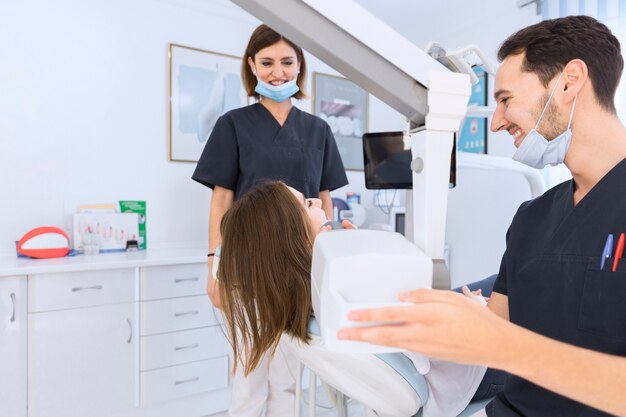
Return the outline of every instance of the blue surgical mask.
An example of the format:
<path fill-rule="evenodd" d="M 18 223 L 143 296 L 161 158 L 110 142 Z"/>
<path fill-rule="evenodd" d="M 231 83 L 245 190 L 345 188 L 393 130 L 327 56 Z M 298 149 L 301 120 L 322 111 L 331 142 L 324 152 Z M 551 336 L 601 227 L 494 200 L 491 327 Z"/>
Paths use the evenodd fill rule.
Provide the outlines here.
<path fill-rule="evenodd" d="M 299 88 L 297 84 L 297 78 L 280 85 L 275 86 L 264 82 L 257 78 L 258 81 L 255 90 L 258 94 L 262 96 L 277 102 L 282 102 L 286 100 L 298 92 Z"/>
<path fill-rule="evenodd" d="M 549 141 L 536 130 L 544 114 L 563 74 L 561 73 L 537 122 L 535 128 L 530 131 L 524 139 L 514 154 L 512 159 L 538 169 L 544 168 L 547 165 L 555 166 L 561 163 L 563 163 L 571 142 L 572 134 L 570 127 L 573 114 L 576 102 L 576 97 L 574 98 L 567 129 L 557 137 Z"/>

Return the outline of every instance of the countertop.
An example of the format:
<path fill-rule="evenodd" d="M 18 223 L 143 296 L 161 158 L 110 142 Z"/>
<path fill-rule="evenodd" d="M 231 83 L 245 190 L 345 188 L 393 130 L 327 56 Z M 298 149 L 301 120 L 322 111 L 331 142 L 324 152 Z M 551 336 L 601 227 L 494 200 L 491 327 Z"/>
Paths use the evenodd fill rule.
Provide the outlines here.
<path fill-rule="evenodd" d="M 191 248 L 174 248 L 150 249 L 133 252 L 123 252 L 103 253 L 96 255 L 83 255 L 67 256 L 62 258 L 38 259 L 11 257 L 0 257 L 0 277 L 48 273 L 71 272 L 110 269 L 170 265 L 207 262 L 207 247 L 193 247 Z"/>

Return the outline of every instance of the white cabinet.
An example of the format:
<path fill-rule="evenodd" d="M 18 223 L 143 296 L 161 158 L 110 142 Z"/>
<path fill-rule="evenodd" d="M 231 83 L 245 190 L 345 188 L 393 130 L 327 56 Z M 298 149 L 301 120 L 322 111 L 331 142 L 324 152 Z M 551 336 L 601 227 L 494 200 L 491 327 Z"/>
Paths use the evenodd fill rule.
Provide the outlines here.
<path fill-rule="evenodd" d="M 206 294 L 207 270 L 205 248 L 156 250 L 110 254 L 89 257 L 79 256 L 45 260 L 28 260 L 0 257 L 0 417 L 196 417 L 209 415 L 226 410 L 229 402 L 227 347 L 218 311 L 212 306 Z"/>
<path fill-rule="evenodd" d="M 137 303 L 133 301 L 135 297 L 136 268 L 76 273 L 35 275 L 29 276 L 28 355 L 28 393 L 29 417 L 100 417 L 131 409 L 137 405 L 135 400 L 138 386 L 138 336 Z"/>
<path fill-rule="evenodd" d="M 207 295 L 197 295 L 199 296 L 184 297 L 166 300 L 148 301 L 141 303 L 141 314 L 142 318 L 141 329 L 142 336 L 216 325 L 218 324 L 217 318 L 209 299 Z"/>
<path fill-rule="evenodd" d="M 29 299 L 28 308 L 29 313 L 97 306 L 125 302 L 132 302 L 136 301 L 135 288 L 136 268 L 118 269 L 82 272 L 71 272 L 60 274 L 34 274 L 28 276 L 28 295 Z"/>
<path fill-rule="evenodd" d="M 142 337 L 141 342 L 141 371 L 151 370 L 173 365 L 188 363 L 210 358 L 224 357 L 227 352 L 223 337 L 223 329 L 217 326 L 203 328 Z"/>
<path fill-rule="evenodd" d="M 228 384 L 228 361 L 226 357 L 218 358 L 159 369 L 153 371 L 141 372 L 142 402 L 144 406 L 150 406 L 192 395 L 212 390 L 225 389 Z M 202 414 L 207 413 L 212 414 L 217 411 L 215 404 L 206 404 Z"/>
<path fill-rule="evenodd" d="M 158 267 L 149 267 L 141 268 L 141 283 L 140 287 L 141 299 L 141 403 L 143 407 L 149 407 L 203 393 L 226 391 L 228 387 L 228 358 L 226 354 L 226 344 L 220 324 L 217 310 L 213 308 L 206 294 L 206 286 L 208 274 L 207 263 Z M 201 414 L 211 414 L 223 409 L 221 404 L 207 402 L 202 409 L 196 411 Z"/>
<path fill-rule="evenodd" d="M 1 277 L 0 282 L 0 416 L 27 417 L 27 380 L 26 376 L 27 362 L 27 336 L 26 305 L 27 301 L 26 286 L 26 277 Z"/>

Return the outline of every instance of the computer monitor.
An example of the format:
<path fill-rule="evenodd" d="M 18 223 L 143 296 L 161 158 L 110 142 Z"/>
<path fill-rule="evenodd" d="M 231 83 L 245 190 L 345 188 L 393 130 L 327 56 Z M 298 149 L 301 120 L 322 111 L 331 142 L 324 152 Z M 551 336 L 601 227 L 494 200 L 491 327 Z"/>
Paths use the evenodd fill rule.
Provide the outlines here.
<path fill-rule="evenodd" d="M 412 159 L 410 145 L 410 139 L 401 131 L 394 132 L 368 133 L 363 135 L 363 146 L 364 164 L 365 184 L 367 189 L 412 189 L 412 173 L 410 165 Z"/>
<path fill-rule="evenodd" d="M 363 141 L 364 171 L 366 188 L 375 190 L 386 189 L 412 189 L 412 171 L 410 167 L 412 159 L 410 139 L 403 131 L 368 133 L 363 135 Z M 454 188 L 456 184 L 456 133 L 455 136 L 451 156 L 449 183 L 450 188 Z"/>

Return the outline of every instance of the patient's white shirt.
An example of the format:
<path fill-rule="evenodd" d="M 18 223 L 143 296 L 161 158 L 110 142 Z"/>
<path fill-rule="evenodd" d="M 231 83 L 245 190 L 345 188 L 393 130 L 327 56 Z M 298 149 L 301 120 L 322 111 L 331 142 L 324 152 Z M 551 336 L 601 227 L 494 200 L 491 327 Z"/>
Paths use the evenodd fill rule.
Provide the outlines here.
<path fill-rule="evenodd" d="M 424 376 L 428 386 L 429 396 L 428 401 L 423 406 L 423 417 L 444 417 L 457 416 L 465 409 L 473 397 L 485 374 L 487 367 L 478 365 L 464 365 L 442 360 L 430 359 L 430 366 Z M 416 352 L 402 352 L 412 361 L 418 372 L 425 369 L 424 362 L 428 358 Z"/>
<path fill-rule="evenodd" d="M 467 406 L 473 397 L 485 374 L 487 368 L 485 366 L 473 365 L 463 365 L 445 361 L 431 360 L 431 370 L 424 376 L 428 384 L 429 394 L 429 398 L 423 409 L 423 417 L 443 417 L 456 416 L 462 412 Z"/>
<path fill-rule="evenodd" d="M 430 359 L 421 354 L 414 352 L 402 352 L 411 360 L 418 371 L 423 374 L 428 386 L 429 394 L 428 401 L 423 406 L 423 417 L 444 417 L 457 416 L 465 409 L 473 397 L 485 374 L 487 367 L 478 365 L 464 365 L 442 360 Z M 486 306 L 486 300 L 480 295 L 473 294 L 464 288 L 464 295 Z M 424 364 L 429 361 L 430 367 Z"/>

